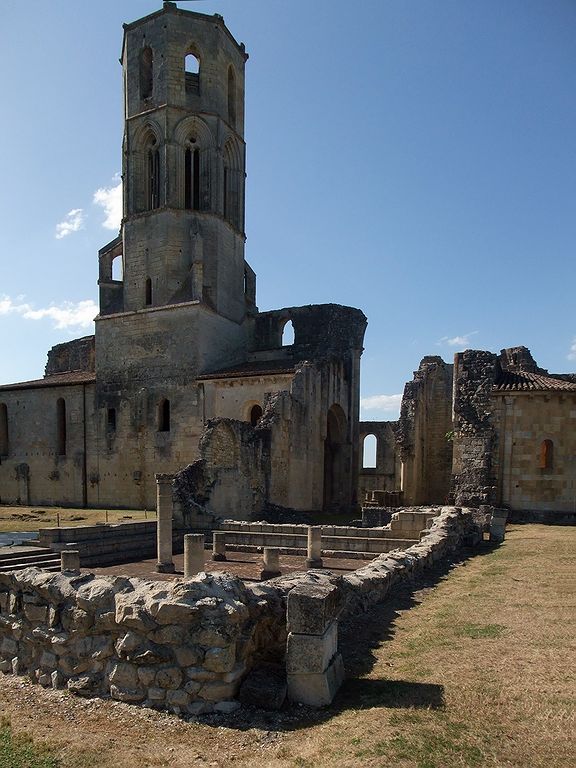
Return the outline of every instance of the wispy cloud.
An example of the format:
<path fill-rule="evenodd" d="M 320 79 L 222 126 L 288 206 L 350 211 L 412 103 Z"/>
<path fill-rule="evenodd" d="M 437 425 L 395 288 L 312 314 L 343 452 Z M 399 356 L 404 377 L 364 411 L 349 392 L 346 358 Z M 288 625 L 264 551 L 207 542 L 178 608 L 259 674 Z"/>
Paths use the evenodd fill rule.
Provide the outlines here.
<path fill-rule="evenodd" d="M 80 208 L 69 211 L 63 221 L 62 221 L 56 225 L 56 239 L 61 239 L 83 228 L 84 224 L 84 218 L 83 209 Z"/>
<path fill-rule="evenodd" d="M 120 227 L 122 216 L 122 182 L 119 174 L 116 174 L 112 181 L 112 186 L 97 189 L 93 197 L 93 203 L 100 206 L 103 210 L 105 214 L 105 218 L 102 224 L 104 228 L 117 231 Z"/>
<path fill-rule="evenodd" d="M 572 342 L 567 358 L 570 360 L 576 360 L 576 337 L 575 337 Z"/>
<path fill-rule="evenodd" d="M 473 331 L 462 335 L 458 335 L 451 337 L 446 336 L 441 338 L 437 343 L 437 345 L 446 345 L 451 347 L 455 347 L 464 348 L 470 345 L 472 336 L 476 335 L 479 331 Z"/>
<path fill-rule="evenodd" d="M 99 309 L 93 300 L 87 300 L 76 302 L 64 302 L 60 305 L 52 305 L 48 307 L 36 309 L 33 305 L 23 301 L 21 296 L 15 302 L 9 296 L 1 296 L 0 301 L 0 316 L 11 314 L 15 314 L 29 320 L 41 320 L 48 319 L 52 321 L 54 327 L 58 329 L 85 329 L 90 327 L 95 316 Z"/>
<path fill-rule="evenodd" d="M 390 416 L 399 416 L 402 394 L 394 394 L 390 395 L 382 394 L 361 398 L 360 404 L 362 412 L 380 413 Z"/>

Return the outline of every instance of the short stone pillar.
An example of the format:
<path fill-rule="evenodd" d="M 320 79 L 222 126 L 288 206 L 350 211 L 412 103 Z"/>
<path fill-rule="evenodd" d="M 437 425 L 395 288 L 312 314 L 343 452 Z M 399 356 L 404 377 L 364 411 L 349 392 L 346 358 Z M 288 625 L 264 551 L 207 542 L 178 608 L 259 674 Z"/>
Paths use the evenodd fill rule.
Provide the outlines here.
<path fill-rule="evenodd" d="M 315 707 L 325 706 L 330 704 L 344 679 L 344 668 L 342 658 L 338 651 L 338 616 L 341 605 L 341 589 L 332 582 L 326 580 L 310 583 L 304 583 L 291 590 L 288 596 L 287 621 L 289 633 L 287 641 L 286 660 L 288 695 L 292 701 Z"/>
<path fill-rule="evenodd" d="M 184 574 L 185 578 L 190 578 L 195 575 L 204 570 L 204 534 L 186 534 L 184 537 Z"/>
<path fill-rule="evenodd" d="M 80 554 L 78 550 L 61 550 L 61 572 L 65 573 L 80 574 Z"/>
<path fill-rule="evenodd" d="M 493 509 L 490 525 L 490 542 L 502 542 L 505 538 L 505 530 L 508 511 L 507 510 L 501 509 Z"/>
<path fill-rule="evenodd" d="M 213 540 L 212 559 L 215 561 L 226 561 L 226 532 L 213 532 Z"/>
<path fill-rule="evenodd" d="M 264 580 L 276 577 L 281 575 L 279 556 L 280 552 L 278 548 L 270 547 L 264 547 L 263 550 L 264 561 L 263 568 L 260 574 L 260 578 Z"/>
<path fill-rule="evenodd" d="M 317 568 L 321 568 L 323 564 L 321 556 L 321 526 L 308 526 L 307 557 L 306 562 L 306 566 L 308 569 Z"/>
<path fill-rule="evenodd" d="M 173 573 L 175 569 L 173 558 L 172 525 L 173 507 L 172 485 L 173 475 L 169 474 L 156 474 L 155 477 L 157 485 L 157 555 L 158 561 L 156 567 L 157 571 L 163 573 Z"/>

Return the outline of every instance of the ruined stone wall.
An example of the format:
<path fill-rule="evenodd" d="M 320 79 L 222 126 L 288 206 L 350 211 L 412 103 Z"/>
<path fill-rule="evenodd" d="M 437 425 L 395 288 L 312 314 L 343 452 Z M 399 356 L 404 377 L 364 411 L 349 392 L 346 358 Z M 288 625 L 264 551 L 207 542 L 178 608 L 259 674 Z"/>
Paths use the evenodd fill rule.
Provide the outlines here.
<path fill-rule="evenodd" d="M 367 492 L 375 490 L 395 491 L 400 489 L 400 457 L 397 445 L 395 431 L 398 425 L 396 421 L 383 422 L 375 421 L 361 421 L 359 425 L 359 455 L 360 463 L 358 489 L 358 498 L 361 503 L 364 499 Z M 363 466 L 364 439 L 370 435 L 374 435 L 376 439 L 376 466 L 372 468 Z"/>
<path fill-rule="evenodd" d="M 55 374 L 76 371 L 87 371 L 94 372 L 95 368 L 95 337 L 92 335 L 56 345 L 49 350 L 45 370 L 45 376 L 49 376 Z"/>
<path fill-rule="evenodd" d="M 513 393 L 497 392 L 492 397 L 493 419 L 494 427 L 501 437 L 495 462 L 498 479 L 497 500 L 499 505 L 505 505 L 514 510 L 573 512 L 575 508 L 576 494 L 576 392 L 519 392 Z M 552 442 L 551 467 L 542 466 L 542 444 L 546 439 Z"/>
<path fill-rule="evenodd" d="M 243 675 L 257 660 L 282 658 L 286 640 L 284 604 L 277 594 L 248 590 L 240 580 L 227 574 L 204 574 L 185 582 L 162 583 L 117 577 L 71 576 L 27 570 L 0 575 L 0 670 L 28 676 L 45 687 L 64 687 L 83 695 L 110 696 L 117 700 L 154 706 L 191 714 L 211 711 L 214 704 L 234 698 Z"/>
<path fill-rule="evenodd" d="M 412 380 L 405 385 L 397 431 L 397 436 L 402 464 L 402 490 L 404 494 L 404 502 L 410 505 L 428 503 L 443 504 L 449 495 L 452 464 L 452 443 L 450 439 L 452 428 L 452 384 L 453 366 L 445 363 L 440 357 L 424 357 Z"/>
<path fill-rule="evenodd" d="M 498 434 L 492 415 L 492 388 L 501 369 L 497 355 L 484 351 L 468 350 L 455 356 L 454 387 L 454 425 L 453 440 L 454 450 L 452 492 L 455 503 L 470 506 L 495 503 L 498 449 Z"/>
<path fill-rule="evenodd" d="M 177 713 L 197 714 L 218 709 L 220 703 L 234 698 L 246 673 L 261 661 L 283 661 L 285 654 L 288 674 L 314 674 L 315 653 L 293 655 L 294 639 L 287 636 L 286 607 L 289 594 L 296 586 L 304 604 L 314 609 L 318 583 L 334 584 L 329 599 L 341 605 L 340 619 L 364 611 L 387 598 L 394 586 L 465 545 L 474 545 L 481 535 L 470 511 L 444 507 L 423 539 L 406 550 L 382 554 L 364 567 L 342 577 L 319 571 L 295 574 L 248 587 L 230 574 L 201 574 L 187 581 L 155 582 L 132 578 L 46 573 L 33 568 L 0 575 L 0 671 L 27 675 L 33 682 L 91 696 L 109 696 L 117 700 L 168 709 Z M 291 632 L 314 635 L 323 616 L 313 609 L 307 622 L 302 612 L 299 627 L 291 626 Z M 333 654 L 338 653 L 335 635 L 329 644 Z"/>

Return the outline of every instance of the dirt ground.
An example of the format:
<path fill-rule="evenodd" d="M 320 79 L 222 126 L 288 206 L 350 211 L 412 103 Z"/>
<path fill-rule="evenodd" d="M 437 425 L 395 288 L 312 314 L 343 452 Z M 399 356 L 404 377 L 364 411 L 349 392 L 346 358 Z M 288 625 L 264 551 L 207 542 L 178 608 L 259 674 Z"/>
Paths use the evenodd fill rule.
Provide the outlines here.
<path fill-rule="evenodd" d="M 162 766 L 259 766 L 275 768 L 355 767 L 448 768 L 463 766 L 562 768 L 576 764 L 575 707 L 576 528 L 529 525 L 509 528 L 506 542 L 497 549 L 485 546 L 472 557 L 437 569 L 421 583 L 407 587 L 391 601 L 343 626 L 341 641 L 348 678 L 332 706 L 318 712 L 297 706 L 275 714 L 243 708 L 232 715 L 212 715 L 195 722 L 117 702 L 81 699 L 62 691 L 44 690 L 19 677 L 0 676 L 0 713 L 10 718 L 14 732 L 26 731 L 36 741 L 48 744 L 63 768 L 150 768 Z"/>

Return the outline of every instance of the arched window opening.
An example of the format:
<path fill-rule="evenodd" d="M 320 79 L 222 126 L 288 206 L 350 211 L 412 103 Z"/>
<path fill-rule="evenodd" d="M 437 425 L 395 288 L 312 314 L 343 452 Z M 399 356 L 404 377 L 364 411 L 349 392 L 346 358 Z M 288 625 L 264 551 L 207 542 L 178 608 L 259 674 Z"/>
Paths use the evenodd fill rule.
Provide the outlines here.
<path fill-rule="evenodd" d="M 112 264 L 112 280 L 119 281 L 123 281 L 123 259 L 121 254 L 113 259 Z"/>
<path fill-rule="evenodd" d="M 8 422 L 8 414 L 7 405 L 4 403 L 0 403 L 0 456 L 7 456 L 9 453 L 9 445 Z"/>
<path fill-rule="evenodd" d="M 261 407 L 259 404 L 255 404 L 250 411 L 250 422 L 252 427 L 255 427 L 262 416 L 263 412 Z"/>
<path fill-rule="evenodd" d="M 187 92 L 195 93 L 199 93 L 199 80 L 200 62 L 197 56 L 192 53 L 188 53 L 185 57 L 184 63 L 185 75 L 185 88 Z"/>
<path fill-rule="evenodd" d="M 152 139 L 150 146 L 148 150 L 147 159 L 148 166 L 147 203 L 146 210 L 153 210 L 159 207 L 160 203 L 160 155 L 157 146 L 156 140 Z"/>
<path fill-rule="evenodd" d="M 116 432 L 116 408 L 108 408 L 107 413 L 107 428 L 109 432 Z"/>
<path fill-rule="evenodd" d="M 64 398 L 58 398 L 56 406 L 57 436 L 56 447 L 58 456 L 66 456 L 67 429 L 66 418 L 66 406 Z"/>
<path fill-rule="evenodd" d="M 158 413 L 158 431 L 162 432 L 166 432 L 170 431 L 170 401 L 167 399 L 165 399 L 160 402 Z"/>
<path fill-rule="evenodd" d="M 282 335 L 282 346 L 290 346 L 294 344 L 295 337 L 293 324 L 291 320 L 288 320 L 285 324 L 283 328 Z"/>
<path fill-rule="evenodd" d="M 229 122 L 234 128 L 236 125 L 236 80 L 234 71 L 231 65 L 228 70 L 228 114 Z"/>
<path fill-rule="evenodd" d="M 373 434 L 369 434 L 364 438 L 363 445 L 363 458 L 362 465 L 363 469 L 372 468 L 376 469 L 377 441 L 377 437 Z"/>
<path fill-rule="evenodd" d="M 146 99 L 152 97 L 153 85 L 153 51 L 148 45 L 142 49 L 140 56 L 140 94 L 142 99 Z"/>
<path fill-rule="evenodd" d="M 194 137 L 189 140 L 190 145 L 185 152 L 185 208 L 191 210 L 200 210 L 200 153 L 197 147 L 192 146 L 197 142 Z"/>
<path fill-rule="evenodd" d="M 540 448 L 540 468 L 543 470 L 553 470 L 554 452 L 554 445 L 552 440 L 547 439 L 542 442 Z"/>
<path fill-rule="evenodd" d="M 243 180 L 242 161 L 239 147 L 231 140 L 226 143 L 224 150 L 223 173 L 223 213 L 225 220 L 238 230 L 241 230 L 243 226 L 242 204 L 243 198 Z"/>
<path fill-rule="evenodd" d="M 152 282 L 150 277 L 147 277 L 145 283 L 145 306 L 152 306 Z"/>

